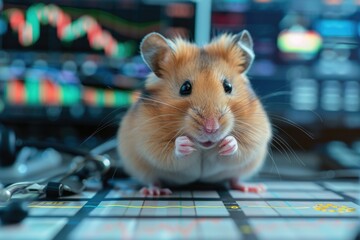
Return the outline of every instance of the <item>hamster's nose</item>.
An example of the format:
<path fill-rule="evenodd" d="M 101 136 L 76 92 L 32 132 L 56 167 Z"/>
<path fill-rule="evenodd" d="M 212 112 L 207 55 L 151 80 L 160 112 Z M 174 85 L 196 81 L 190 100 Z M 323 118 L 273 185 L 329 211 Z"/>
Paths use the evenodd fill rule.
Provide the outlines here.
<path fill-rule="evenodd" d="M 220 126 L 218 120 L 215 118 L 207 118 L 206 120 L 205 118 L 204 125 L 204 131 L 207 133 L 214 133 L 218 130 Z"/>

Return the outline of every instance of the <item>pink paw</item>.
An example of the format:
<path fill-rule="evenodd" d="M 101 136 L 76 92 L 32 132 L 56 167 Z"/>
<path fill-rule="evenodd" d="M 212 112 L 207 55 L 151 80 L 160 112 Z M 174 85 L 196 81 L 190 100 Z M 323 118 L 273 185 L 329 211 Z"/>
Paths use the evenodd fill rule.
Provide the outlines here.
<path fill-rule="evenodd" d="M 227 156 L 235 154 L 238 149 L 238 144 L 236 140 L 233 136 L 228 136 L 224 139 L 223 139 L 219 145 L 220 150 L 219 151 L 219 155 L 223 156 Z"/>
<path fill-rule="evenodd" d="M 172 191 L 170 189 L 166 188 L 162 188 L 155 186 L 151 186 L 149 187 L 143 187 L 140 191 L 141 194 L 145 196 L 156 196 L 171 195 L 172 193 Z"/>
<path fill-rule="evenodd" d="M 193 147 L 194 145 L 194 144 L 188 137 L 184 136 L 179 136 L 181 137 L 177 137 L 175 141 L 175 155 L 179 157 L 187 156 L 188 155 L 197 150 Z"/>
<path fill-rule="evenodd" d="M 266 192 L 266 186 L 263 184 L 251 184 L 239 183 L 236 181 L 231 181 L 231 189 L 236 190 L 243 191 L 241 192 L 246 192 L 257 193 Z"/>

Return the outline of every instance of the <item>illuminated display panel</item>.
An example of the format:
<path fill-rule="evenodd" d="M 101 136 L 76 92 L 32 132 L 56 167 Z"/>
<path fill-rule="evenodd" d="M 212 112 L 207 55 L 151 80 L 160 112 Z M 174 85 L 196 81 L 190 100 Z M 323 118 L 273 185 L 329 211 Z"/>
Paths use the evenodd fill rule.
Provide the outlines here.
<path fill-rule="evenodd" d="M 154 31 L 162 33 L 166 37 L 180 36 L 194 40 L 195 36 L 197 1 L 173 1 L 169 3 L 162 1 L 148 1 L 132 0 L 114 1 L 110 0 L 98 1 L 74 1 L 66 0 L 46 1 L 10 0 L 0 1 L 0 79 L 1 117 L 6 117 L 14 112 L 12 108 L 41 107 L 66 107 L 77 106 L 113 108 L 123 107 L 127 108 L 136 99 L 137 93 L 132 90 L 141 85 L 149 70 L 140 57 L 138 48 L 141 40 L 146 34 Z M 16 109 L 17 114 L 22 113 Z"/>
<path fill-rule="evenodd" d="M 244 29 L 249 30 L 254 41 L 255 60 L 248 74 L 255 90 L 263 100 L 269 113 L 294 121 L 301 125 L 329 127 L 337 127 L 360 128 L 360 108 L 359 104 L 360 94 L 360 45 L 360 17 L 359 1 L 344 1 L 340 0 L 318 1 L 274 0 L 243 0 L 239 1 L 225 0 L 213 1 L 212 16 L 212 31 L 216 34 L 226 32 L 238 33 Z"/>

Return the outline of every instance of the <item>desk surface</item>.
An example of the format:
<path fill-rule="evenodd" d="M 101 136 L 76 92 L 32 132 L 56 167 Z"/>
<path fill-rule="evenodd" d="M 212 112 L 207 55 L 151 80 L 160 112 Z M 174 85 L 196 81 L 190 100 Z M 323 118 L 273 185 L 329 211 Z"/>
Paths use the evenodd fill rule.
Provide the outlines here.
<path fill-rule="evenodd" d="M 57 201 L 43 200 L 35 201 L 30 204 L 30 216 L 20 224 L 0 227 L 0 239 L 177 239 L 330 239 L 353 239 L 355 232 L 359 227 L 359 217 L 360 207 L 357 203 L 360 194 L 358 182 L 306 182 L 266 181 L 268 191 L 260 194 L 252 193 L 244 193 L 232 190 L 187 189 L 175 191 L 173 195 L 153 198 L 142 196 L 126 182 L 119 182 L 116 188 L 93 191 L 87 191 L 79 195 L 63 198 Z"/>

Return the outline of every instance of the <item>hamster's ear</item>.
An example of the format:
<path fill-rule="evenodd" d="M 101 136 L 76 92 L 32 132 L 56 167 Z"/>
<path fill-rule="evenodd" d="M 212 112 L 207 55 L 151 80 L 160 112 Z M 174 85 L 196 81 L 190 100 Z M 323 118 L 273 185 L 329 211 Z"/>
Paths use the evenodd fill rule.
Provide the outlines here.
<path fill-rule="evenodd" d="M 235 38 L 237 42 L 237 44 L 242 50 L 244 54 L 245 59 L 245 63 L 244 68 L 245 66 L 245 72 L 247 72 L 251 65 L 254 60 L 255 56 L 254 52 L 253 51 L 253 42 L 252 38 L 250 34 L 247 30 L 244 30 L 237 34 Z"/>
<path fill-rule="evenodd" d="M 161 77 L 161 69 L 168 60 L 172 53 L 172 49 L 171 47 L 174 43 L 168 39 L 167 39 L 160 34 L 154 32 L 145 36 L 142 41 L 140 45 L 141 55 L 144 61 L 155 74 L 156 76 Z"/>

